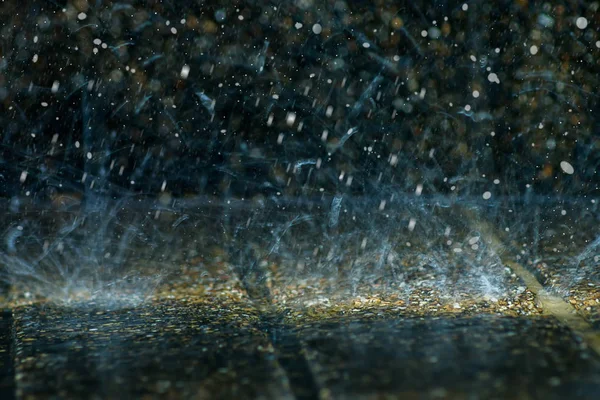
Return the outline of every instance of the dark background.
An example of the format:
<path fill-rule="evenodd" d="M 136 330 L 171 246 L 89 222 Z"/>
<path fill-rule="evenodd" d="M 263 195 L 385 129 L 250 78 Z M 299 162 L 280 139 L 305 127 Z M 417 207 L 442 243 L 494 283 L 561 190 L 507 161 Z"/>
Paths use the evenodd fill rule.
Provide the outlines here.
<path fill-rule="evenodd" d="M 413 192 L 421 184 L 424 194 L 518 196 L 531 192 L 553 197 L 597 195 L 600 153 L 598 81 L 600 45 L 598 3 L 575 1 L 552 2 L 525 1 L 330 1 L 302 0 L 294 2 L 250 1 L 6 1 L 0 5 L 0 195 L 45 201 L 67 196 L 79 199 L 91 191 L 116 197 L 131 194 L 155 197 L 163 190 L 173 196 L 209 195 L 224 198 L 281 195 L 310 197 L 340 193 L 363 194 Z M 561 160 L 574 167 L 572 176 L 561 169 Z M 579 16 L 587 19 L 585 30 L 576 26 Z M 190 66 L 186 80 L 181 75 L 184 65 Z"/>

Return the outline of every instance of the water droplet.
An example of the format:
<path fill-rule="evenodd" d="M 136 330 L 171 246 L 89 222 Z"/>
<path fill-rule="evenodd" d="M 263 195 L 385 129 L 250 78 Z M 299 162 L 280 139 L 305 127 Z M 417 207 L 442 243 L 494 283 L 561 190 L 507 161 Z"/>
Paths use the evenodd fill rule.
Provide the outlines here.
<path fill-rule="evenodd" d="M 564 173 L 571 175 L 574 173 L 574 169 L 572 165 L 569 162 L 565 161 L 561 161 L 560 166 Z"/>
<path fill-rule="evenodd" d="M 188 65 L 184 65 L 181 70 L 180 75 L 182 79 L 187 79 L 188 75 L 189 77 L 190 68 Z"/>
<path fill-rule="evenodd" d="M 576 24 L 579 29 L 584 29 L 587 27 L 588 23 L 587 19 L 584 17 L 580 17 L 576 19 Z"/>

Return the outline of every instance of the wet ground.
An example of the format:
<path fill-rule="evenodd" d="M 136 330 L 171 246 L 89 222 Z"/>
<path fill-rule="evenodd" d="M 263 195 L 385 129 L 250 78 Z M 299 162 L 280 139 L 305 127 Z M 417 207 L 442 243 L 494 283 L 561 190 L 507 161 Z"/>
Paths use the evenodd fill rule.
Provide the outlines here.
<path fill-rule="evenodd" d="M 521 217 L 513 219 L 520 232 L 509 241 L 519 261 L 535 274 L 536 278 L 549 290 L 562 298 L 571 305 L 593 325 L 596 329 L 600 329 L 600 240 L 598 202 L 592 199 L 580 204 L 561 203 L 546 207 L 533 207 L 527 222 Z"/>
<path fill-rule="evenodd" d="M 343 399 L 347 398 L 458 399 L 597 399 L 600 395 L 600 350 L 596 307 L 587 308 L 571 300 L 595 301 L 596 270 L 593 220 L 557 252 L 551 249 L 571 224 L 557 223 L 555 218 L 534 217 L 530 228 L 509 237 L 503 227 L 527 226 L 521 214 L 520 222 L 497 211 L 466 205 L 446 207 L 424 203 L 417 206 L 402 204 L 367 213 L 348 204 L 333 225 L 330 206 L 283 206 L 277 209 L 232 206 L 195 212 L 171 210 L 141 222 L 129 212 L 123 219 L 115 215 L 120 227 L 138 223 L 141 234 L 164 238 L 166 246 L 141 248 L 133 241 L 129 249 L 138 249 L 131 259 L 150 276 L 162 268 L 162 279 L 149 286 L 143 276 L 117 287 L 79 285 L 73 275 L 60 278 L 74 284 L 62 302 L 52 287 L 41 285 L 38 291 L 24 292 L 22 282 L 16 281 L 6 306 L 11 309 L 0 322 L 0 359 L 4 394 L 21 399 L 72 398 L 183 398 Z M 581 261 L 578 272 L 564 266 L 575 258 Z M 94 259 L 93 253 L 71 253 L 81 259 Z M 110 291 L 101 297 L 91 289 L 100 287 Z M 84 238 L 88 228 L 84 224 L 77 227 Z M 54 293 L 53 301 L 44 300 L 42 294 Z M 545 278 L 539 266 L 544 265 L 550 278 Z"/>
<path fill-rule="evenodd" d="M 12 399 L 14 396 L 14 369 L 11 351 L 12 347 L 12 333 L 11 329 L 12 325 L 12 315 L 10 311 L 3 311 L 0 320 L 0 397 L 4 399 Z"/>
<path fill-rule="evenodd" d="M 17 395 L 21 398 L 81 398 L 95 392 L 94 398 L 160 398 L 495 398 L 596 398 L 600 388 L 600 358 L 551 317 L 519 318 L 492 316 L 448 318 L 424 318 L 364 319 L 356 317 L 292 325 L 257 317 L 243 307 L 228 305 L 190 305 L 167 303 L 126 311 L 101 312 L 29 307 L 15 310 L 17 334 L 15 340 Z"/>

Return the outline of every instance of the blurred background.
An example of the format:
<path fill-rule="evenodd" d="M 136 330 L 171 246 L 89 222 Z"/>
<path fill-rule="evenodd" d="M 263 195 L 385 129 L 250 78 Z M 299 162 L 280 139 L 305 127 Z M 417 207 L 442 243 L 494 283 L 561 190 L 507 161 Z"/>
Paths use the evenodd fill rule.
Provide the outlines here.
<path fill-rule="evenodd" d="M 600 154 L 598 81 L 600 44 L 598 2 L 486 1 L 334 1 L 302 0 L 295 2 L 249 1 L 197 1 L 181 3 L 172 1 L 5 1 L 0 5 L 0 144 L 0 195 L 13 201 L 81 201 L 89 192 L 111 196 L 178 197 L 204 195 L 223 199 L 280 196 L 311 198 L 339 194 L 388 196 L 392 193 L 455 196 L 588 196 L 598 193 Z"/>

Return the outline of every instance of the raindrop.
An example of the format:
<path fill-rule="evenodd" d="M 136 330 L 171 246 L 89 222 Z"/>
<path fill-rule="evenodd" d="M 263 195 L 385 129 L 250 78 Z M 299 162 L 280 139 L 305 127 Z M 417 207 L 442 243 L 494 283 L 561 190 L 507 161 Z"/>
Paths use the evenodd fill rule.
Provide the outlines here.
<path fill-rule="evenodd" d="M 571 175 L 574 173 L 574 169 L 572 165 L 569 162 L 565 161 L 561 161 L 560 166 L 564 173 Z"/>
<path fill-rule="evenodd" d="M 184 65 L 181 70 L 180 75 L 182 79 L 187 79 L 188 75 L 189 77 L 190 68 L 188 65 Z"/>
<path fill-rule="evenodd" d="M 576 24 L 578 28 L 583 30 L 584 29 L 587 27 L 588 23 L 587 19 L 584 17 L 580 17 L 576 19 Z"/>
<path fill-rule="evenodd" d="M 537 54 L 539 50 L 537 46 L 536 45 L 532 45 L 530 48 L 530 52 L 532 55 L 536 55 Z"/>

